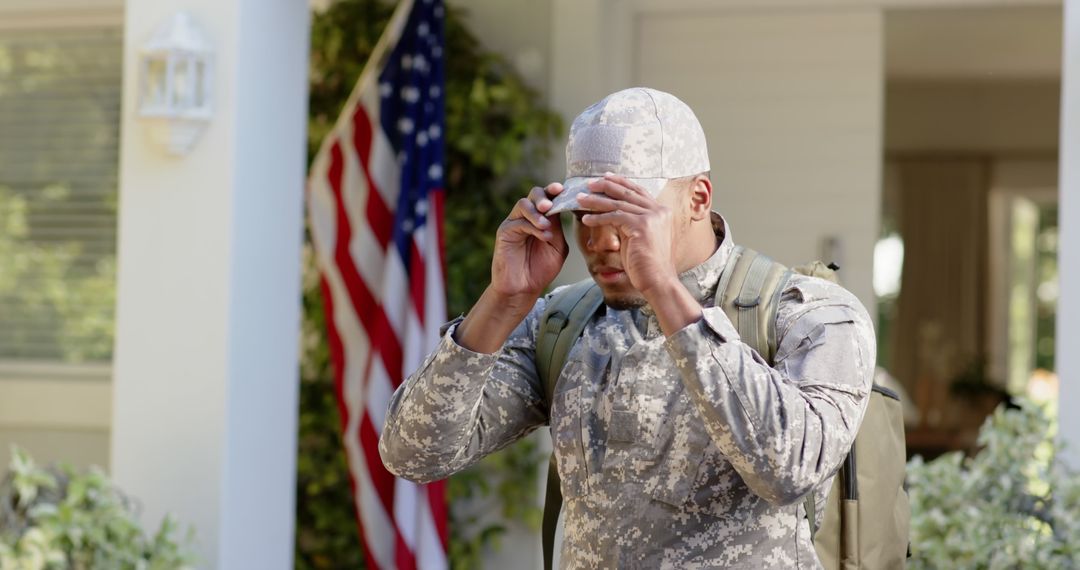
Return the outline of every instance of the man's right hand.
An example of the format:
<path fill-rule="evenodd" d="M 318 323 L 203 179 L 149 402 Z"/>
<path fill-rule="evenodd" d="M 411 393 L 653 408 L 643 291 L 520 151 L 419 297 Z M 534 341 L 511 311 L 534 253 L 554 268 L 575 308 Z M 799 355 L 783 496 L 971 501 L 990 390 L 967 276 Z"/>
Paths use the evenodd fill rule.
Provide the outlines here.
<path fill-rule="evenodd" d="M 492 263 L 491 283 L 457 328 L 454 337 L 461 346 L 477 352 L 492 353 L 498 351 L 514 329 L 529 312 L 542 292 L 560 272 L 569 250 L 558 218 L 548 220 L 545 214 L 553 207 L 552 199 L 564 190 L 561 183 L 553 183 L 544 188 L 534 187 L 527 198 L 520 199 L 497 231 Z"/>
<path fill-rule="evenodd" d="M 514 300 L 520 299 L 527 300 L 529 307 L 558 274 L 568 254 L 568 247 L 558 218 L 550 219 L 545 215 L 553 206 L 552 199 L 563 191 L 563 185 L 555 182 L 545 188 L 534 187 L 527 197 L 519 200 L 497 231 L 492 263 L 491 286 L 498 294 Z"/>

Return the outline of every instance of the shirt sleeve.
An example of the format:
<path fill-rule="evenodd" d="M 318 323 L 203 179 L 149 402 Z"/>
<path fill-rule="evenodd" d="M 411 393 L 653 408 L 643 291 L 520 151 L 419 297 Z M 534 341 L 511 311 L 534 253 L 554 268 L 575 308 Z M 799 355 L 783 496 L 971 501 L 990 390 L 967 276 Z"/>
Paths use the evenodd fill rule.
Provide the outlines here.
<path fill-rule="evenodd" d="M 710 436 L 753 492 L 777 505 L 794 504 L 835 472 L 852 446 L 867 405 L 875 367 L 876 345 L 872 323 L 863 307 L 853 295 L 833 283 L 798 276 L 785 291 L 777 317 L 778 347 L 774 368 L 769 366 L 754 350 L 742 342 L 732 323 L 719 307 L 704 308 L 704 318 L 669 337 L 666 345 Z"/>
<path fill-rule="evenodd" d="M 536 335 L 545 300 L 540 299 L 529 314 L 512 333 L 499 352 L 492 354 L 477 353 L 460 346 L 453 338 L 459 319 L 446 327 L 438 348 L 427 357 L 420 367 L 397 388 L 391 400 L 379 444 L 380 455 L 386 468 L 395 475 L 420 483 L 442 479 L 471 465 L 487 455 L 516 441 L 547 421 L 547 414 L 534 361 Z"/>

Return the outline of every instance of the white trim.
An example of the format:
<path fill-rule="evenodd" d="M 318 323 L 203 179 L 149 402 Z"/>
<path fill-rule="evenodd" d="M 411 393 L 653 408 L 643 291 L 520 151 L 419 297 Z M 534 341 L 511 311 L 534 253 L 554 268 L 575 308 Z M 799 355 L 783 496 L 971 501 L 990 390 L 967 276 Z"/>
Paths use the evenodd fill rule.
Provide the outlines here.
<path fill-rule="evenodd" d="M 1060 379 L 1059 406 L 1059 436 L 1067 445 L 1065 454 L 1073 468 L 1080 468 L 1080 415 L 1074 412 L 1080 405 L 1080 354 L 1076 351 L 1080 343 L 1080 158 L 1080 49 L 1080 5 L 1076 1 L 1068 2 L 1064 10 L 1063 64 L 1060 133 L 1059 196 L 1059 242 L 1058 263 L 1060 296 L 1057 308 L 1055 366 Z"/>
<path fill-rule="evenodd" d="M 67 363 L 56 361 L 34 360 L 16 360 L 0 359 L 0 381 L 14 380 L 18 381 L 46 379 L 76 381 L 110 381 L 112 376 L 112 363 Z"/>
<path fill-rule="evenodd" d="M 111 382 L 107 380 L 61 380 L 42 378 L 0 380 L 0 428 L 78 430 L 94 430 L 109 431 L 111 424 L 112 402 Z"/>
<path fill-rule="evenodd" d="M 89 10 L 93 11 L 108 10 L 123 12 L 124 6 L 124 0 L 5 0 L 0 5 L 0 13 L 43 13 L 47 12 L 56 13 Z"/>

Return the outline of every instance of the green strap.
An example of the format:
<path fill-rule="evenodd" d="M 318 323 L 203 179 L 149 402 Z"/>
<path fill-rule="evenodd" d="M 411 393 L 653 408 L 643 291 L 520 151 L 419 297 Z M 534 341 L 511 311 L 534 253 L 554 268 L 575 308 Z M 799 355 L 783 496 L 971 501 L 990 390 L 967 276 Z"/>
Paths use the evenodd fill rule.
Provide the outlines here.
<path fill-rule="evenodd" d="M 761 346 L 759 339 L 759 317 L 758 312 L 762 301 L 761 296 L 763 286 L 773 264 L 771 259 L 761 254 L 756 254 L 752 261 L 734 305 L 738 308 L 738 331 L 744 342 L 753 346 Z"/>
<path fill-rule="evenodd" d="M 551 298 L 541 318 L 540 336 L 537 340 L 535 359 L 539 377 L 549 413 L 558 378 L 571 349 L 603 302 L 602 293 L 591 278 L 573 285 Z M 545 569 L 550 570 L 553 563 L 554 544 L 558 520 L 562 504 L 562 497 L 555 456 L 553 452 L 549 464 L 542 530 L 542 541 Z"/>
<path fill-rule="evenodd" d="M 768 305 L 770 313 L 770 317 L 767 324 L 768 328 L 766 337 L 768 354 L 762 355 L 769 363 L 773 363 L 778 347 L 776 324 L 776 314 L 779 308 L 780 300 L 789 280 L 794 272 L 786 267 L 774 287 L 772 295 Z"/>
<path fill-rule="evenodd" d="M 543 393 L 549 410 L 559 375 L 571 348 L 583 331 L 586 324 L 599 308 L 603 301 L 602 293 L 591 278 L 572 285 L 551 298 L 541 318 L 540 329 L 540 336 L 537 340 L 535 359 L 539 379 L 543 387 Z"/>
<path fill-rule="evenodd" d="M 542 540 L 544 563 L 545 570 L 551 570 L 553 563 L 554 543 L 562 501 L 561 489 L 554 454 L 552 454 L 549 464 L 542 527 Z"/>
<path fill-rule="evenodd" d="M 815 539 L 819 526 L 816 519 L 816 499 L 815 492 L 813 490 L 807 497 L 804 502 L 806 512 L 810 528 L 812 542 Z"/>
<path fill-rule="evenodd" d="M 720 280 L 715 294 L 714 305 L 722 308 L 728 294 L 729 285 L 735 272 L 735 269 L 745 249 L 743 246 L 735 246 L 733 251 L 722 272 Z"/>

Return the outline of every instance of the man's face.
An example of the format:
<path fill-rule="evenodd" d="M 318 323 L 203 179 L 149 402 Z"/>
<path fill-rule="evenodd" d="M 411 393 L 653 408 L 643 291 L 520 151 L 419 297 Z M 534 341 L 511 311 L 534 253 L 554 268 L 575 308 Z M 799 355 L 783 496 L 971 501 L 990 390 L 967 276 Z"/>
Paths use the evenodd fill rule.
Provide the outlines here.
<path fill-rule="evenodd" d="M 620 235 L 614 226 L 588 227 L 581 223 L 581 217 L 588 212 L 574 211 L 574 231 L 577 244 L 585 260 L 589 272 L 601 290 L 606 304 L 614 309 L 628 309 L 644 306 L 646 301 L 642 293 L 636 289 L 623 269 Z M 687 183 L 681 180 L 670 181 L 656 200 L 672 210 L 673 253 L 677 265 L 681 271 L 682 243 L 680 236 L 689 228 L 690 218 Z"/>

